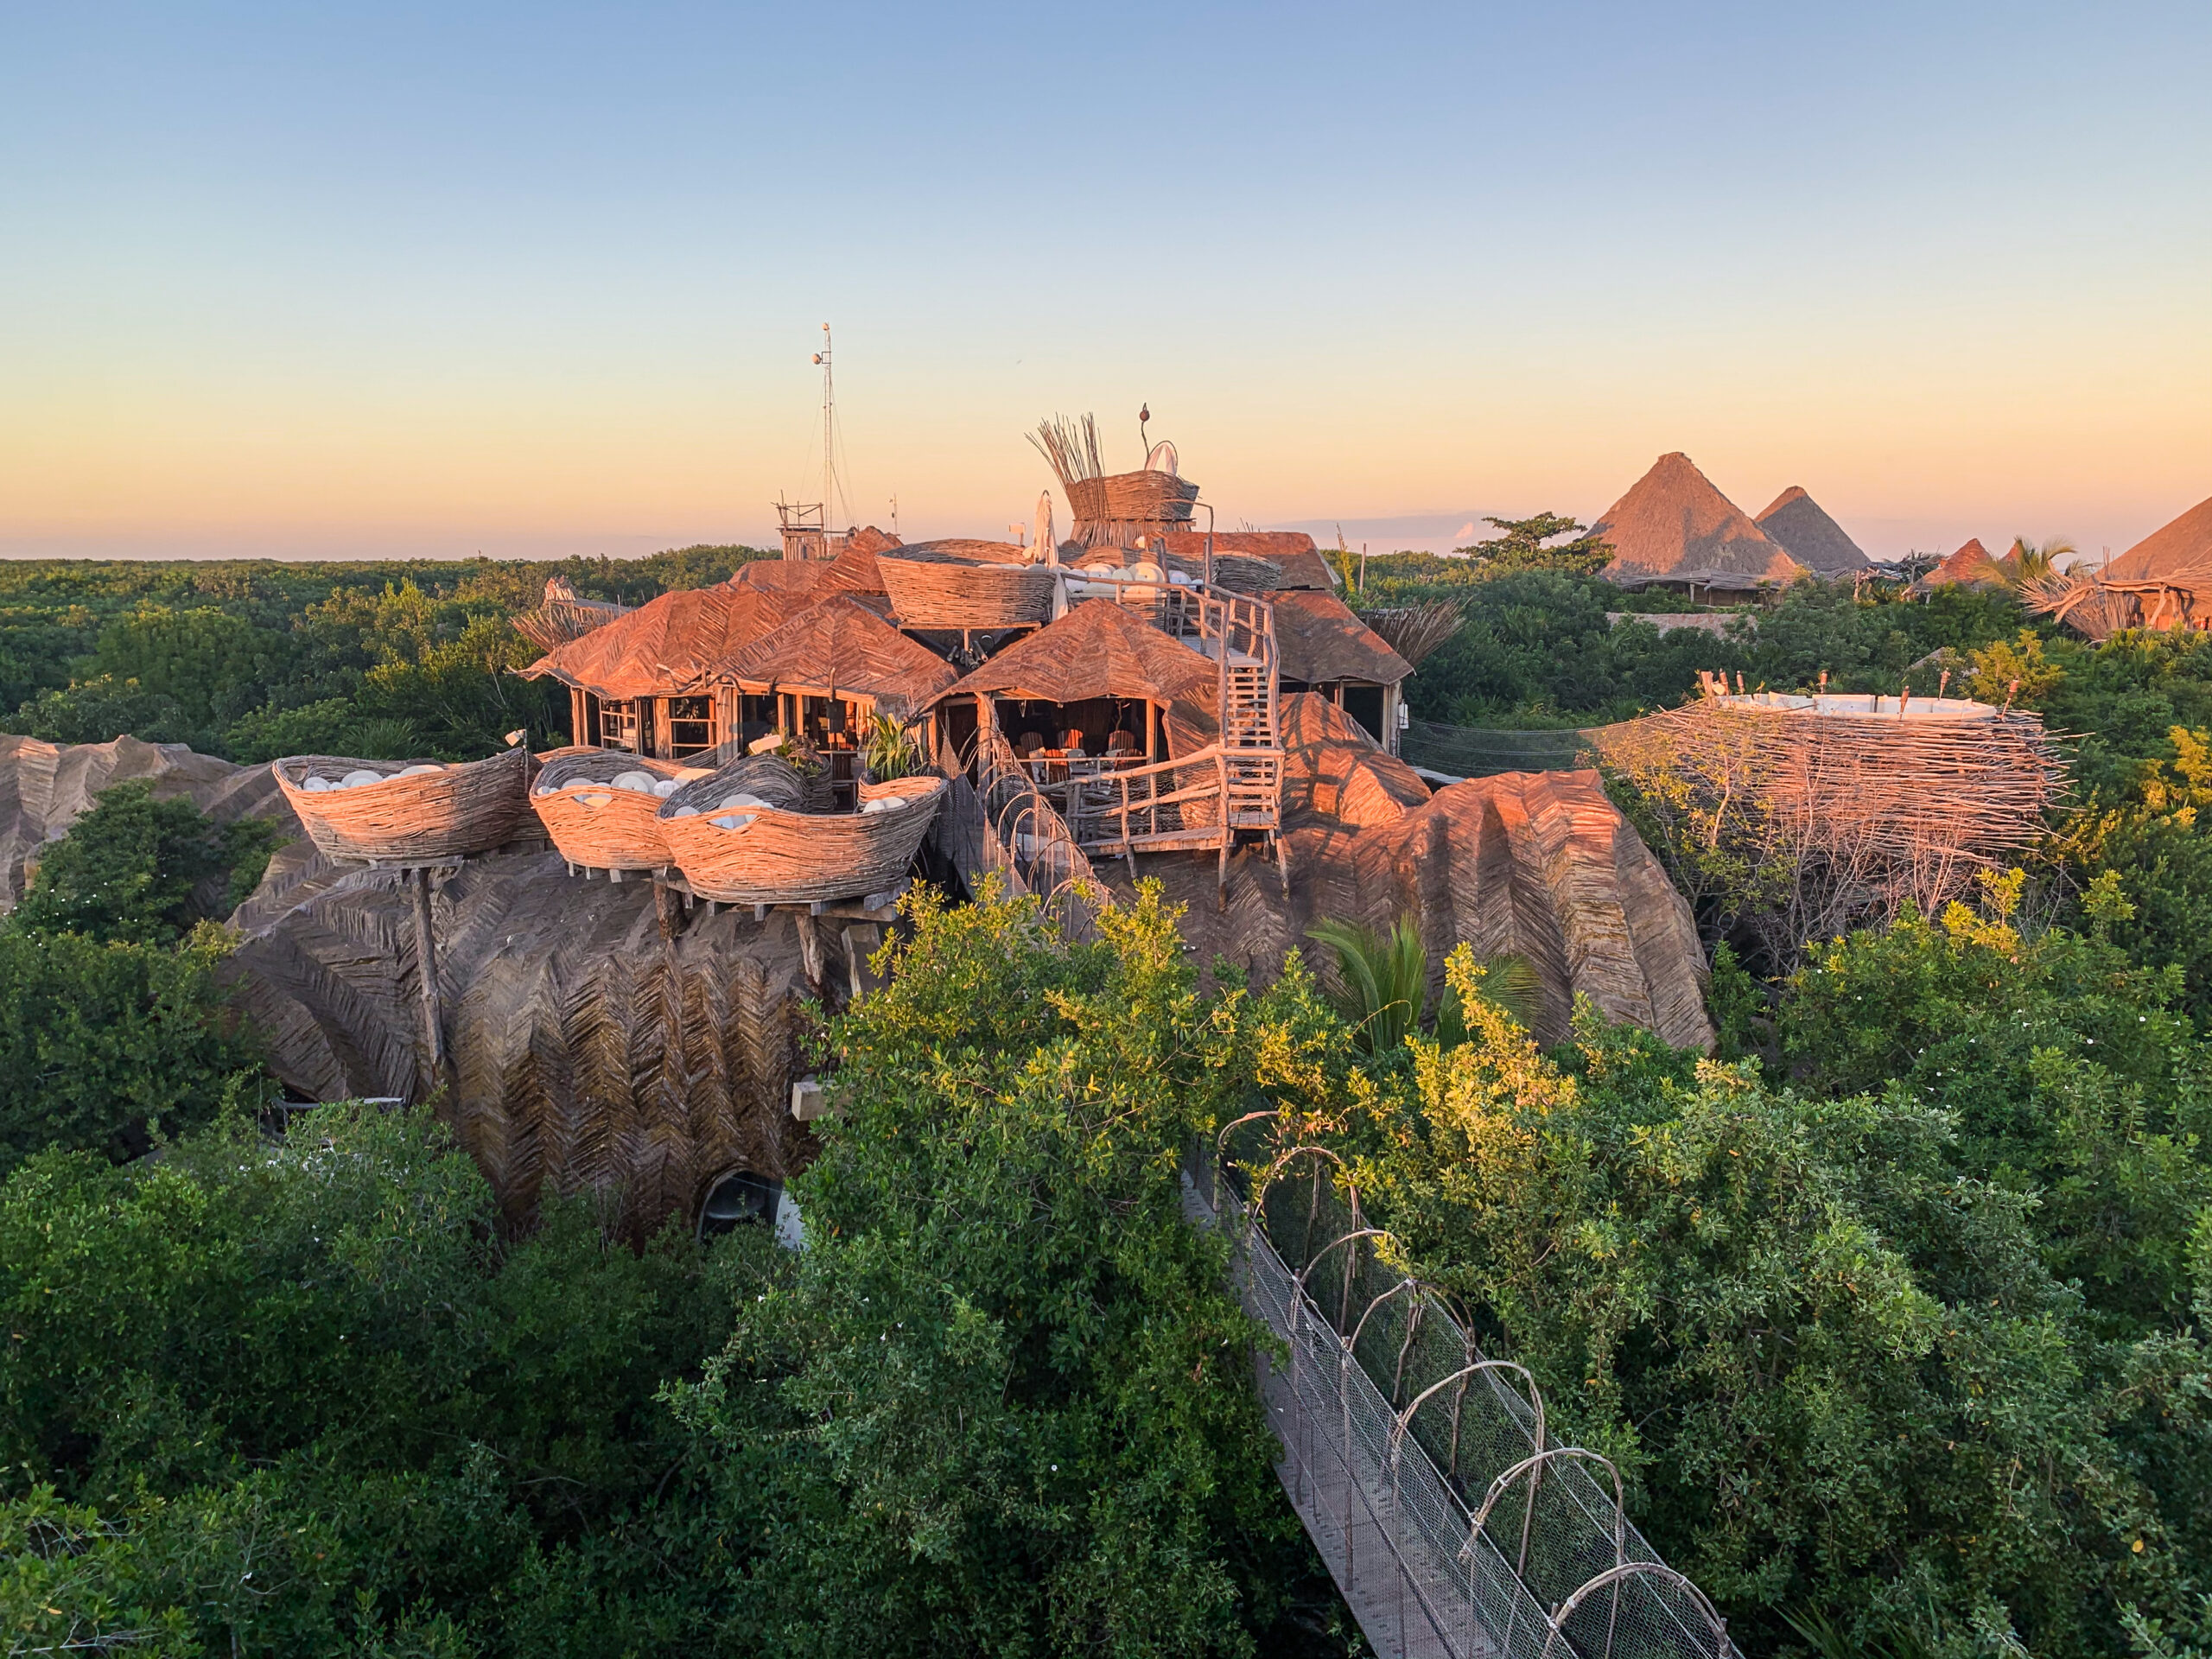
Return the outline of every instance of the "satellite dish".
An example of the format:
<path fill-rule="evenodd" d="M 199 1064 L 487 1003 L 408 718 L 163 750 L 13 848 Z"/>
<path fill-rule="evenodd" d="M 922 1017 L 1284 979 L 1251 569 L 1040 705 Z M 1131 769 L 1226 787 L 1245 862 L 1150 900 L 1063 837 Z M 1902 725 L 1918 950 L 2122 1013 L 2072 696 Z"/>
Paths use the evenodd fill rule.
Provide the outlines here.
<path fill-rule="evenodd" d="M 1172 442 L 1164 440 L 1152 447 L 1145 464 L 1145 470 L 1164 473 L 1171 476 L 1179 477 L 1178 453 Z"/>

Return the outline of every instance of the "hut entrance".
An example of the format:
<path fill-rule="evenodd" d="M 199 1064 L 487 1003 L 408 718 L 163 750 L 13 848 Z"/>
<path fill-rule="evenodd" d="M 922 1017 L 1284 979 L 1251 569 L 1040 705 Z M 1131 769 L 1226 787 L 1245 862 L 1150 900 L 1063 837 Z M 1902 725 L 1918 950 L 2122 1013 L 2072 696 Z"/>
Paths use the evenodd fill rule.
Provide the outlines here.
<path fill-rule="evenodd" d="M 1078 757 L 1122 757 L 1130 765 L 1161 758 L 1159 723 L 1154 705 L 1145 700 L 1106 696 L 1067 702 L 1006 699 L 995 701 L 997 724 L 1017 756 L 1028 762 Z"/>
<path fill-rule="evenodd" d="M 848 810 L 856 805 L 857 751 L 860 726 L 864 711 L 858 703 L 836 697 L 785 693 L 781 697 L 784 713 L 783 729 L 794 733 L 822 756 L 828 766 L 836 806 Z"/>
<path fill-rule="evenodd" d="M 668 758 L 681 758 L 715 747 L 719 741 L 714 702 L 710 696 L 700 695 L 667 699 Z"/>

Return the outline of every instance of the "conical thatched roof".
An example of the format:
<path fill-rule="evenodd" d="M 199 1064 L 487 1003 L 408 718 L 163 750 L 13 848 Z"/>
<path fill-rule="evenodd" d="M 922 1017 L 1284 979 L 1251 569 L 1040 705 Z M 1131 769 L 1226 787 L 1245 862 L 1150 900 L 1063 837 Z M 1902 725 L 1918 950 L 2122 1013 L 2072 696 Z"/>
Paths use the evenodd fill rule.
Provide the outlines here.
<path fill-rule="evenodd" d="M 1801 564 L 1826 575 L 1863 569 L 1871 563 L 1863 551 L 1801 486 L 1788 488 L 1757 518 L 1758 526 Z"/>
<path fill-rule="evenodd" d="M 2113 559 L 2106 576 L 2113 581 L 2157 581 L 2212 575 L 2212 498 L 2207 498 Z"/>
<path fill-rule="evenodd" d="M 1613 546 L 1615 557 L 1604 574 L 1615 580 L 1718 572 L 1783 581 L 1798 575 L 1803 568 L 1716 488 L 1683 453 L 1663 454 L 1643 476 L 1592 525 L 1592 532 Z"/>
<path fill-rule="evenodd" d="M 724 666 L 723 675 L 750 690 L 764 691 L 773 686 L 820 693 L 858 693 L 871 696 L 892 713 L 903 714 L 952 684 L 957 677 L 951 666 L 845 594 L 833 594 L 811 606 L 734 655 Z"/>
<path fill-rule="evenodd" d="M 2006 579 L 2003 566 L 1990 555 L 1978 537 L 1970 539 L 1920 580 L 1919 587 L 1929 588 L 1957 584 L 1974 586 L 2000 586 Z"/>
<path fill-rule="evenodd" d="M 690 694 L 721 677 L 721 669 L 735 653 L 810 605 L 811 594 L 774 591 L 730 583 L 668 593 L 549 653 L 522 672 L 527 678 L 548 675 L 600 696 L 613 700 Z"/>
<path fill-rule="evenodd" d="M 1278 591 L 1268 595 L 1281 658 L 1281 677 L 1313 685 L 1344 679 L 1388 684 L 1399 683 L 1413 671 L 1412 666 L 1334 594 L 1307 590 Z"/>
<path fill-rule="evenodd" d="M 1181 698 L 1204 699 L 1213 690 L 1217 671 L 1211 660 L 1161 632 L 1110 600 L 1093 600 L 1079 604 L 1060 619 L 1002 651 L 938 696 L 982 693 L 1064 703 L 1109 696 L 1168 703 Z"/>

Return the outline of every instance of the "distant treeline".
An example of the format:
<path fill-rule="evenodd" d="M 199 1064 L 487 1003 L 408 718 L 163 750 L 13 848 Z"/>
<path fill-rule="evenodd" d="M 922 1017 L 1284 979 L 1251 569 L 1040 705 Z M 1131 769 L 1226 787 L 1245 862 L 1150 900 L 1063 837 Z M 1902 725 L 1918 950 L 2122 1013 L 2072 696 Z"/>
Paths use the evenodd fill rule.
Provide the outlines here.
<path fill-rule="evenodd" d="M 8 729 L 60 742 L 103 741 L 124 733 L 251 762 L 301 752 L 467 759 L 500 745 L 502 733 L 524 726 L 536 746 L 566 737 L 566 700 L 509 672 L 537 655 L 509 620 L 539 603 L 548 579 L 565 576 L 581 594 L 636 605 L 669 590 L 713 584 L 766 552 L 748 547 L 700 545 L 633 560 L 283 562 L 254 560 L 159 563 L 80 561 L 0 562 L 0 705 Z"/>

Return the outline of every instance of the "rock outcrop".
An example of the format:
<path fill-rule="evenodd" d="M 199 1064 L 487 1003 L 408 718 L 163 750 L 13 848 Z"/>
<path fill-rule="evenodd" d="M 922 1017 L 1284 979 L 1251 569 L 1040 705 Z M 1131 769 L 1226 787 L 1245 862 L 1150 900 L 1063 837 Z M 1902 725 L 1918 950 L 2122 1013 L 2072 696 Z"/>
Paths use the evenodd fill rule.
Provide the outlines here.
<path fill-rule="evenodd" d="M 150 744 L 126 735 L 100 744 L 58 745 L 24 736 L 0 734 L 0 914 L 13 907 L 25 889 L 28 872 L 45 842 L 59 839 L 111 784 L 138 779 L 149 780 L 157 799 L 188 798 L 219 823 L 250 816 L 268 818 L 295 836 L 300 830 L 267 765 L 242 766 L 174 744 Z"/>
<path fill-rule="evenodd" d="M 1231 861 L 1224 904 L 1216 899 L 1214 861 L 1169 858 L 1140 861 L 1139 876 L 1157 875 L 1185 909 L 1183 928 L 1202 966 L 1225 957 L 1265 984 L 1294 947 L 1323 961 L 1306 931 L 1321 918 L 1341 918 L 1380 929 L 1410 913 L 1428 950 L 1431 994 L 1442 990 L 1444 958 L 1462 942 L 1481 957 L 1515 953 L 1529 961 L 1544 988 L 1536 1034 L 1548 1042 L 1566 1038 L 1576 996 L 1586 995 L 1608 1017 L 1646 1026 L 1674 1046 L 1710 1048 L 1714 1038 L 1703 1003 L 1706 962 L 1689 908 L 1592 771 L 1506 773 L 1453 784 L 1386 822 L 1309 821 L 1287 832 L 1287 891 L 1274 863 L 1248 852 Z M 1100 877 L 1126 893 L 1131 883 L 1121 864 L 1100 866 Z"/>

